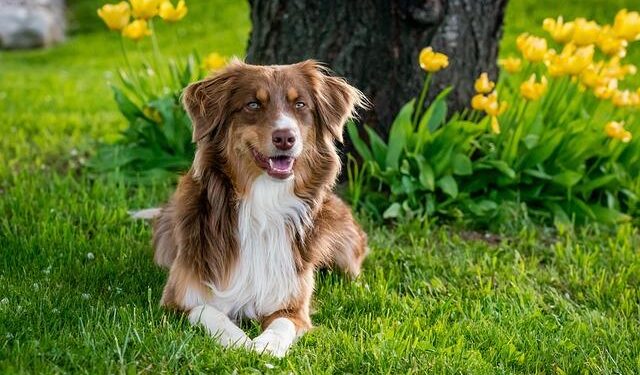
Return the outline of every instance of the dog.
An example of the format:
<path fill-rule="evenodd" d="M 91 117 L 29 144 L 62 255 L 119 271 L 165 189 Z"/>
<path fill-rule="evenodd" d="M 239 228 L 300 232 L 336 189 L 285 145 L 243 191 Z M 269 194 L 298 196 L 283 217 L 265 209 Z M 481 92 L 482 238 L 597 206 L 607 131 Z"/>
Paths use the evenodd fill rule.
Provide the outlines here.
<path fill-rule="evenodd" d="M 363 94 L 344 80 L 334 76 L 320 63 L 310 60 L 290 65 L 259 66 L 247 64 L 236 59 L 217 74 L 188 86 L 183 93 L 183 104 L 193 123 L 193 140 L 196 144 L 196 153 L 191 168 L 181 179 L 175 192 L 156 218 L 153 237 L 155 263 L 170 270 L 160 305 L 185 312 L 193 325 L 201 325 L 224 346 L 248 348 L 283 358 L 295 340 L 311 328 L 310 305 L 314 287 L 314 270 L 333 266 L 353 277 L 357 277 L 368 251 L 366 235 L 354 219 L 348 206 L 332 192 L 341 164 L 334 143 L 341 142 L 345 122 L 356 114 L 356 109 L 368 105 Z M 252 340 L 234 323 L 242 319 L 255 319 L 261 323 L 262 333 Z"/>

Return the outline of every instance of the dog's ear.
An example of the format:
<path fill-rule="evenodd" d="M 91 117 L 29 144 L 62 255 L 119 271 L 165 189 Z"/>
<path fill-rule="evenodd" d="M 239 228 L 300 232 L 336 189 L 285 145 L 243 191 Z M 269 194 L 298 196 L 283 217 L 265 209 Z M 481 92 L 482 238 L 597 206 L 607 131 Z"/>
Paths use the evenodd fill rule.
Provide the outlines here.
<path fill-rule="evenodd" d="M 318 121 L 329 131 L 333 138 L 341 143 L 343 142 L 343 132 L 344 126 L 347 120 L 356 116 L 356 112 L 358 108 L 366 109 L 369 105 L 367 100 L 363 93 L 354 87 L 350 85 L 343 79 L 331 75 L 331 71 L 321 64 L 313 60 L 308 60 L 299 64 L 301 69 L 307 76 L 313 90 L 318 117 Z"/>
<path fill-rule="evenodd" d="M 218 73 L 202 80 L 191 84 L 184 90 L 182 98 L 183 104 L 192 121 L 193 132 L 192 133 L 192 141 L 197 142 L 203 139 L 226 122 L 229 99 L 235 83 L 239 68 L 243 63 L 237 60 L 233 60 L 228 66 Z"/>

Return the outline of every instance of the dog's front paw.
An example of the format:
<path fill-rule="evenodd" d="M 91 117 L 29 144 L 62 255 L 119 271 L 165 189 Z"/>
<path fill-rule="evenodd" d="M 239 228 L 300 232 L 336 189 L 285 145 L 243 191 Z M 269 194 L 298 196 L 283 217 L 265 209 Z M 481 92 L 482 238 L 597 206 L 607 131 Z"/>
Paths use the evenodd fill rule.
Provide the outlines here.
<path fill-rule="evenodd" d="M 254 350 L 260 353 L 265 353 L 279 358 L 283 358 L 292 344 L 293 344 L 296 338 L 296 329 L 294 323 L 290 320 L 286 318 L 278 318 L 273 321 L 263 333 L 257 337 L 253 339 L 253 346 Z"/>
<path fill-rule="evenodd" d="M 278 332 L 271 330 L 266 330 L 260 335 L 252 340 L 252 346 L 253 350 L 261 354 L 268 354 L 278 358 L 283 358 L 286 354 L 291 344 L 291 340 L 288 340 L 280 335 Z"/>

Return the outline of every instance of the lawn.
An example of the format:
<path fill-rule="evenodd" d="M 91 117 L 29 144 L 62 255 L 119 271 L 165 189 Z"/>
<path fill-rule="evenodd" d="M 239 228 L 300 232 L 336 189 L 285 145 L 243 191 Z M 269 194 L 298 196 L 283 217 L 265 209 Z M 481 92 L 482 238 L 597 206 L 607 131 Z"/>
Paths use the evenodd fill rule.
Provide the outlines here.
<path fill-rule="evenodd" d="M 365 223 L 373 251 L 358 282 L 349 282 L 339 275 L 325 271 L 318 276 L 314 321 L 317 328 L 297 343 L 283 361 L 240 351 L 224 351 L 199 329 L 191 327 L 181 316 L 163 310 L 158 305 L 166 273 L 153 265 L 149 225 L 129 220 L 126 210 L 157 205 L 169 196 L 170 184 L 131 188 L 117 182 L 92 179 L 81 164 L 93 151 L 97 139 L 112 137 L 125 123 L 115 107 L 107 83 L 121 62 L 117 37 L 108 33 L 94 13 L 100 1 L 68 1 L 72 32 L 67 43 L 46 51 L 0 52 L 0 281 L 0 373 L 133 373 L 137 372 L 196 373 L 266 372 L 335 373 L 640 373 L 640 232 L 630 225 L 612 229 L 583 228 L 574 233 L 559 233 L 528 226 L 501 236 L 486 236 L 450 227 L 406 225 L 389 229 Z M 215 50 L 227 55 L 243 53 L 249 28 L 248 7 L 243 1 L 189 1 L 189 20 L 163 34 L 165 52 L 176 56 L 197 49 L 201 54 Z M 632 7 L 633 0 L 564 2 L 545 0 L 511 0 L 506 21 L 505 45 L 510 45 L 521 31 L 540 31 L 541 19 L 563 13 L 566 17 L 587 16 L 605 23 L 622 7 Z M 636 47 L 630 59 L 640 65 L 640 50 Z M 256 325 L 246 324 L 253 337 L 258 331 Z"/>

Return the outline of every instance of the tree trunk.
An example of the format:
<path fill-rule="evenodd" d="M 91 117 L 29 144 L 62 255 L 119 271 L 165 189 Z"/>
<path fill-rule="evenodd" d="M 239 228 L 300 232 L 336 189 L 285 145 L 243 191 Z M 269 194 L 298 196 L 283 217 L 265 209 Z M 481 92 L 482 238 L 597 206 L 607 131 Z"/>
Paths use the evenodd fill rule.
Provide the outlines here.
<path fill-rule="evenodd" d="M 310 58 L 325 62 L 338 75 L 346 77 L 350 83 L 362 90 L 374 105 L 371 112 L 364 114 L 364 120 L 385 136 L 395 115 L 404 103 L 419 94 L 425 75 L 418 65 L 418 54 L 423 47 L 431 46 L 437 51 L 446 53 L 450 58 L 450 67 L 436 74 L 430 95 L 450 85 L 456 87 L 449 98 L 450 109 L 458 110 L 467 106 L 473 93 L 473 82 L 480 73 L 486 71 L 494 79 L 497 74 L 496 61 L 506 0 L 254 0 L 250 0 L 252 27 L 247 54 L 247 62 L 261 64 L 287 64 Z"/>

